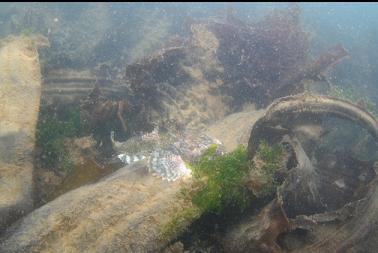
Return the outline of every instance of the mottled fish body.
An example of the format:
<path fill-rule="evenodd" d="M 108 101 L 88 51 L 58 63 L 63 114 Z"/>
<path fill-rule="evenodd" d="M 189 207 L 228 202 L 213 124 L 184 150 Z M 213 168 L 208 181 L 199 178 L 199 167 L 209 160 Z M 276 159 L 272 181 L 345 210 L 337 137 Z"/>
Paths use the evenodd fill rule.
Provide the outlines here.
<path fill-rule="evenodd" d="M 155 129 L 154 131 L 140 136 L 134 137 L 123 143 L 118 145 L 124 148 L 118 156 L 118 158 L 127 165 L 144 159 L 148 159 L 148 165 L 149 172 L 156 176 L 160 177 L 164 180 L 170 181 L 174 181 L 180 178 L 191 174 L 190 170 L 185 163 L 184 160 L 191 163 L 196 162 L 203 152 L 211 146 L 211 145 L 216 144 L 221 147 L 221 142 L 204 134 L 188 131 L 181 134 L 175 135 L 169 133 L 161 135 Z M 222 152 L 220 148 L 217 150 Z"/>
<path fill-rule="evenodd" d="M 157 150 L 153 152 L 150 158 L 149 169 L 153 174 L 155 176 L 161 177 L 163 180 L 174 181 L 181 177 L 187 176 L 191 174 L 190 170 L 185 164 L 180 155 L 174 154 L 173 152 L 164 150 Z"/>
<path fill-rule="evenodd" d="M 116 156 L 121 160 L 121 161 L 127 165 L 140 161 L 146 158 L 146 156 L 142 155 L 130 155 L 124 154 L 120 154 Z"/>

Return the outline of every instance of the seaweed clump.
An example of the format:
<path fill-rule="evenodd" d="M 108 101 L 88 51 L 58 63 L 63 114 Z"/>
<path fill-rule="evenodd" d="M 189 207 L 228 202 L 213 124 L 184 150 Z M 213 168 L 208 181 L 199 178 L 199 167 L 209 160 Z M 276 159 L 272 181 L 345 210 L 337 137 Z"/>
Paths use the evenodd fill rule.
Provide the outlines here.
<path fill-rule="evenodd" d="M 182 232 L 195 220 L 202 215 L 208 214 L 223 215 L 228 208 L 232 208 L 236 211 L 243 211 L 248 207 L 252 199 L 245 184 L 250 168 L 245 146 L 240 146 L 228 154 L 222 155 L 217 155 L 217 145 L 214 144 L 208 149 L 204 153 L 196 163 L 187 165 L 192 169 L 193 181 L 191 186 L 182 188 L 180 192 L 181 196 L 187 204 L 187 207 L 183 210 L 174 214 L 172 218 L 162 227 L 162 231 L 160 237 L 163 240 L 168 240 Z"/>
<path fill-rule="evenodd" d="M 73 165 L 73 161 L 70 159 L 69 154 L 64 145 L 65 138 L 81 137 L 85 131 L 81 118 L 79 109 L 71 109 L 66 115 L 65 119 L 63 120 L 58 119 L 55 114 L 46 113 L 47 117 L 38 122 L 36 138 L 36 142 L 39 153 L 39 161 L 42 167 L 50 168 L 64 173 L 70 170 Z"/>
<path fill-rule="evenodd" d="M 204 215 L 214 215 L 219 218 L 227 216 L 230 210 L 234 213 L 243 213 L 257 198 L 270 197 L 280 182 L 276 178 L 276 172 L 278 171 L 283 160 L 283 149 L 282 145 L 277 145 L 269 146 L 266 142 L 262 142 L 259 147 L 257 155 L 259 163 L 258 165 L 249 162 L 246 148 L 241 145 L 233 151 L 224 155 L 217 155 L 217 145 L 212 145 L 200 158 L 198 162 L 189 165 L 192 171 L 193 179 L 191 186 L 182 188 L 180 193 L 188 206 L 181 211 L 174 214 L 167 224 L 163 226 L 160 238 L 164 240 L 168 240 L 184 231 L 193 221 Z M 252 174 L 253 179 L 261 183 L 258 193 L 253 189 L 252 193 L 249 187 L 249 183 Z M 256 175 L 254 171 L 260 171 Z"/>
<path fill-rule="evenodd" d="M 231 207 L 243 210 L 249 205 L 251 199 L 248 190 L 245 186 L 245 182 L 249 171 L 249 165 L 246 148 L 244 146 L 240 146 L 232 152 L 221 156 L 216 156 L 217 146 L 215 145 L 207 150 L 202 156 L 198 163 L 192 165 L 193 176 L 200 189 L 192 196 L 192 202 L 205 213 L 211 213 L 220 214 L 224 211 L 226 207 Z"/>

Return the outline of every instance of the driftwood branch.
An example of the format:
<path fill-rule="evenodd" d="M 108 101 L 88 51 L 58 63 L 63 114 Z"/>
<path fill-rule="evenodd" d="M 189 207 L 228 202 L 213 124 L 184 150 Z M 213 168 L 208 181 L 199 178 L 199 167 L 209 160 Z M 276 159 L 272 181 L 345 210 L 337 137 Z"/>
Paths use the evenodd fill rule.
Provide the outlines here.
<path fill-rule="evenodd" d="M 225 245 L 226 252 L 235 252 L 231 249 L 241 249 L 236 252 L 338 252 L 374 252 L 378 245 L 376 238 L 378 231 L 378 192 L 377 163 L 373 161 L 360 161 L 347 154 L 338 154 L 332 156 L 326 152 L 309 152 L 302 147 L 301 142 L 296 137 L 298 125 L 303 125 L 319 124 L 325 116 L 345 119 L 359 125 L 370 133 L 374 140 L 378 143 L 378 122 L 372 115 L 360 108 L 348 102 L 328 97 L 303 94 L 279 99 L 268 108 L 264 116 L 257 121 L 252 130 L 249 142 L 249 156 L 253 159 L 260 141 L 264 139 L 272 143 L 277 142 L 285 142 L 291 146 L 295 156 L 296 163 L 294 167 L 290 169 L 283 183 L 278 189 L 276 199 L 268 205 L 256 216 L 252 216 L 225 234 Z M 267 226 L 256 226 L 258 216 L 260 224 L 264 218 Z M 282 215 L 276 217 L 263 214 L 282 212 Z M 271 235 L 270 241 L 262 240 L 263 235 Z M 289 223 L 282 223 L 282 217 L 288 217 Z M 282 205 L 273 205 L 274 201 L 282 201 Z M 274 226 L 273 224 L 285 224 L 285 226 Z M 272 227 L 275 231 L 271 232 Z"/>

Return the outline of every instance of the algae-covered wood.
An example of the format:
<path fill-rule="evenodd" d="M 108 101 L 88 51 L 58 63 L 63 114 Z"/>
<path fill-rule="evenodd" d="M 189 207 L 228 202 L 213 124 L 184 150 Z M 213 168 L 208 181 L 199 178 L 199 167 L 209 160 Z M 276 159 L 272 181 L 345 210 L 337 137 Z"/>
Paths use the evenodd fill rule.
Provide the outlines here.
<path fill-rule="evenodd" d="M 149 173 L 146 164 L 140 162 L 120 169 L 116 172 L 96 183 L 80 187 L 61 196 L 29 214 L 14 225 L 9 229 L 0 245 L 0 252 L 109 252 L 157 252 L 169 242 L 169 238 L 162 237 L 164 227 L 175 215 L 183 210 L 188 204 L 179 192 L 186 180 L 182 179 L 173 182 L 169 182 L 153 176 Z"/>

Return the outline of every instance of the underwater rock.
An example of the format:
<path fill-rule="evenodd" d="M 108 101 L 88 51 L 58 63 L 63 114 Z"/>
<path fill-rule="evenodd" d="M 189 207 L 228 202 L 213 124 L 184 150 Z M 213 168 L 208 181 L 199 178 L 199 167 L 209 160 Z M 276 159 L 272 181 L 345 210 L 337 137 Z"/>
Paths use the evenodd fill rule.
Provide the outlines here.
<path fill-rule="evenodd" d="M 27 37 L 23 36 L 17 37 L 12 36 L 5 39 L 0 42 L 0 77 L 1 84 L 0 89 L 0 202 L 0 231 L 6 225 L 28 211 L 32 208 L 32 190 L 33 154 L 36 126 L 38 117 L 41 91 L 41 73 L 38 53 L 37 48 L 49 45 L 47 39 L 41 36 Z"/>
<path fill-rule="evenodd" d="M 252 215 L 249 219 L 234 227 L 232 231 L 226 233 L 225 239 L 227 252 L 234 252 L 233 247 L 246 249 L 242 252 L 250 252 L 249 244 L 253 246 L 259 252 L 375 252 L 378 245 L 375 236 L 378 230 L 378 210 L 377 197 L 378 191 L 377 162 L 371 161 L 360 161 L 347 152 L 337 153 L 316 147 L 322 142 L 322 134 L 312 133 L 306 137 L 306 132 L 323 127 L 322 121 L 327 118 L 341 118 L 365 128 L 377 144 L 378 140 L 378 122 L 371 114 L 346 101 L 329 97 L 302 94 L 295 96 L 281 98 L 274 102 L 267 110 L 264 116 L 257 121 L 252 129 L 248 147 L 250 159 L 254 158 L 261 139 L 267 141 L 271 144 L 280 142 L 291 148 L 295 159 L 293 163 L 287 166 L 288 170 L 282 184 L 277 190 L 276 200 L 283 202 L 279 209 L 267 205 L 258 215 L 262 215 L 266 209 L 273 210 L 281 210 L 289 222 L 283 227 L 273 226 L 275 233 L 269 235 L 269 241 L 256 241 L 256 235 L 260 234 L 261 227 L 256 227 L 255 220 L 258 216 Z M 271 217 L 268 224 L 281 223 L 282 217 Z M 307 137 L 311 139 L 312 145 L 302 146 Z M 299 126 L 312 126 L 305 130 Z M 247 239 L 244 230 L 249 235 L 254 235 Z M 319 127 L 314 128 L 314 124 Z"/>

